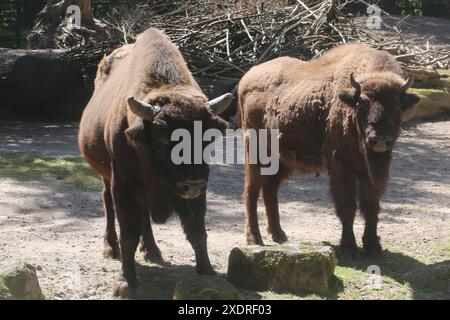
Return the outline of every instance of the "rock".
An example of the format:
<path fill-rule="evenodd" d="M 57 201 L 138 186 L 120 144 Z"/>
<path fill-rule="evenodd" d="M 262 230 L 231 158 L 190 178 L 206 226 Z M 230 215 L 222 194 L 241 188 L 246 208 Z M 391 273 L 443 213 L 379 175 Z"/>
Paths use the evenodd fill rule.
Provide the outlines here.
<path fill-rule="evenodd" d="M 27 263 L 19 263 L 0 270 L 0 300 L 4 299 L 23 300 L 43 300 L 44 298 L 39 283 L 34 266 Z"/>
<path fill-rule="evenodd" d="M 450 260 L 425 266 L 410 272 L 405 275 L 405 279 L 409 282 L 414 286 L 416 286 L 438 290 L 450 293 Z"/>
<path fill-rule="evenodd" d="M 321 294 L 327 294 L 331 286 L 331 281 L 337 261 L 334 251 L 331 247 L 310 244 L 292 247 L 284 245 L 269 247 L 251 246 L 243 248 L 234 248 L 229 255 L 228 278 L 230 282 L 239 287 L 282 290 L 305 290 Z"/>
<path fill-rule="evenodd" d="M 233 285 L 229 283 L 226 279 L 220 277 L 204 276 L 198 276 L 186 278 L 178 281 L 176 285 L 173 297 L 174 300 L 239 300 L 242 298 L 240 294 Z"/>

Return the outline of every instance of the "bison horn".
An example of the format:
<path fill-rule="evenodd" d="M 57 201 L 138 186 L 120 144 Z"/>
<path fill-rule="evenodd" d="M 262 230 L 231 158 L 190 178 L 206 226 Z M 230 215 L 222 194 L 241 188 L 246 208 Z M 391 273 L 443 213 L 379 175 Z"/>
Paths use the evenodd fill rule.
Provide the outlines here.
<path fill-rule="evenodd" d="M 208 107 L 211 112 L 216 115 L 218 115 L 225 111 L 230 105 L 233 99 L 233 95 L 230 93 L 228 93 L 223 95 L 208 102 Z"/>
<path fill-rule="evenodd" d="M 352 72 L 350 75 L 350 80 L 352 85 L 357 91 L 359 94 L 361 91 L 361 83 L 357 80 L 354 78 L 354 74 Z"/>
<path fill-rule="evenodd" d="M 408 77 L 405 81 L 400 87 L 401 92 L 405 92 L 413 85 L 414 81 L 414 77 Z"/>
<path fill-rule="evenodd" d="M 161 109 L 157 106 L 153 106 L 147 103 L 140 101 L 136 99 L 132 96 L 130 96 L 127 101 L 130 109 L 134 114 L 144 119 L 145 120 L 152 122 L 154 118 L 160 110 Z"/>

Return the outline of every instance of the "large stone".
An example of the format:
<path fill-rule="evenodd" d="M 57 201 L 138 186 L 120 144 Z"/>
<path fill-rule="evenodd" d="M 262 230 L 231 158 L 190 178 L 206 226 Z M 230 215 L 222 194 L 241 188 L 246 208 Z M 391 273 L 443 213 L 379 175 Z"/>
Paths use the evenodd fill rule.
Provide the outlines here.
<path fill-rule="evenodd" d="M 195 276 L 180 280 L 176 285 L 173 298 L 175 300 L 240 300 L 241 296 L 234 286 L 225 279 L 220 277 L 202 276 Z"/>
<path fill-rule="evenodd" d="M 39 283 L 34 266 L 27 263 L 20 263 L 1 269 L 0 271 L 0 299 L 27 300 L 43 300 L 44 298 Z"/>
<path fill-rule="evenodd" d="M 439 290 L 450 293 L 450 260 L 442 262 L 425 266 L 410 272 L 405 275 L 405 279 L 409 282 L 414 286 Z"/>
<path fill-rule="evenodd" d="M 273 246 L 269 247 L 251 246 L 243 248 L 234 248 L 229 255 L 228 278 L 230 282 L 239 287 L 264 289 L 281 290 L 304 290 L 322 294 L 327 294 L 331 286 L 331 281 L 337 261 L 334 251 L 331 247 L 309 244 L 308 245 L 292 246 Z"/>

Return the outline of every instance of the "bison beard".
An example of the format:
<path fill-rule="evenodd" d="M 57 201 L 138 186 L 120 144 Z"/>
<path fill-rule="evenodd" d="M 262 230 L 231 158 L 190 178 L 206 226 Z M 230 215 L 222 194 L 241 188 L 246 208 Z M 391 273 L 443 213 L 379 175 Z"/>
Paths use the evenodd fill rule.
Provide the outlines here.
<path fill-rule="evenodd" d="M 353 226 L 358 199 L 360 210 L 366 222 L 363 238 L 363 245 L 366 253 L 380 253 L 382 249 L 377 232 L 378 214 L 380 210 L 380 200 L 385 190 L 388 179 L 392 150 L 400 132 L 401 113 L 418 102 L 419 96 L 406 92 L 412 83 L 411 79 L 405 80 L 405 75 L 393 56 L 387 52 L 375 50 L 364 44 L 348 44 L 331 50 L 319 58 L 306 63 L 296 59 L 284 57 L 273 60 L 251 69 L 239 83 L 238 100 L 242 129 L 278 128 L 280 133 L 280 171 L 275 176 L 265 177 L 259 174 L 258 166 L 246 163 L 244 193 L 247 243 L 264 245 L 258 226 L 257 203 L 261 190 L 265 207 L 269 233 L 274 241 L 280 243 L 288 240 L 280 225 L 278 203 L 278 190 L 282 182 L 288 178 L 294 170 L 313 173 L 327 169 L 330 177 L 330 189 L 337 214 L 342 224 L 341 248 L 354 256 L 357 250 Z"/>
<path fill-rule="evenodd" d="M 150 29 L 139 35 L 135 44 L 123 46 L 101 61 L 98 69 L 94 93 L 84 112 L 80 125 L 79 138 L 80 150 L 87 162 L 102 176 L 104 184 L 103 196 L 106 221 L 104 256 L 122 259 L 122 275 L 114 287 L 114 296 L 132 297 L 137 284 L 135 265 L 135 252 L 139 243 L 146 259 L 155 262 L 162 262 L 162 256 L 154 238 L 150 222 L 150 215 L 155 223 L 164 223 L 173 212 L 178 214 L 187 238 L 195 252 L 197 272 L 211 275 L 215 273 L 210 263 L 207 251 L 207 237 L 205 225 L 206 192 L 209 170 L 207 164 L 177 166 L 171 162 L 170 151 L 172 147 L 171 134 L 176 129 L 185 129 L 192 133 L 194 121 L 201 121 L 204 128 L 215 128 L 224 131 L 227 123 L 216 115 L 228 108 L 232 96 L 228 94 L 208 102 L 190 73 L 183 58 L 178 50 L 163 33 L 155 29 Z M 120 242 L 115 231 L 115 218 L 117 214 L 120 230 Z"/>

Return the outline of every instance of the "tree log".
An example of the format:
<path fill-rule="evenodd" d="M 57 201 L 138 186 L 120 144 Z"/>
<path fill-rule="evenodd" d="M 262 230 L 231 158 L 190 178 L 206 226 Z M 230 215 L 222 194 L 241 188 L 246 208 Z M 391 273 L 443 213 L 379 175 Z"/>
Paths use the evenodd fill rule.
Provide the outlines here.
<path fill-rule="evenodd" d="M 417 80 L 415 86 L 410 90 L 422 96 L 419 104 L 411 110 L 405 113 L 403 117 L 403 121 L 408 121 L 416 119 L 427 119 L 436 117 L 450 109 L 450 70 L 440 70 L 434 73 L 432 72 L 416 72 L 414 75 Z"/>

